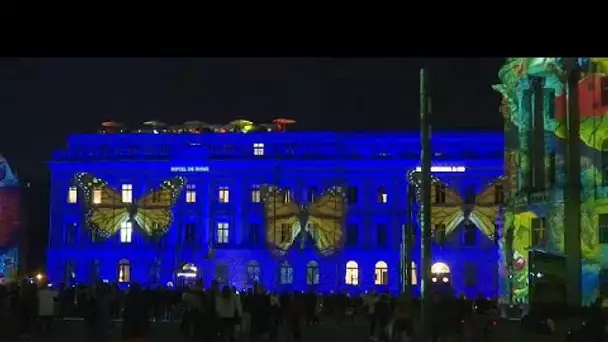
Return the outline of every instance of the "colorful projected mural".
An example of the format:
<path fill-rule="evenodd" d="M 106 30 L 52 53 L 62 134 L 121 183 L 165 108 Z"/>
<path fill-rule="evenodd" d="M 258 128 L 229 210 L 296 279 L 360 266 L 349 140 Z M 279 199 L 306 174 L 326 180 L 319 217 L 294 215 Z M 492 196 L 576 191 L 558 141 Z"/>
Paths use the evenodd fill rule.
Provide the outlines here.
<path fill-rule="evenodd" d="M 307 205 L 297 205 L 290 191 L 266 184 L 262 189 L 266 227 L 266 240 L 273 250 L 280 255 L 285 255 L 296 241 L 304 243 L 309 236 L 319 252 L 325 256 L 331 255 L 340 250 L 344 239 L 344 220 L 346 216 L 347 208 L 345 195 L 341 187 L 333 187 L 324 192 L 321 197 Z"/>
<path fill-rule="evenodd" d="M 496 232 L 495 223 L 500 213 L 500 204 L 503 198 L 503 184 L 504 180 L 502 177 L 490 183 L 471 199 L 463 199 L 458 190 L 455 189 L 432 174 L 431 179 L 431 200 L 433 204 L 431 208 L 431 226 L 433 230 L 438 228 L 443 229 L 446 236 L 453 232 L 460 224 L 466 221 L 470 221 L 484 233 L 489 239 L 494 239 Z M 409 181 L 415 184 L 417 200 L 420 201 L 420 172 L 413 171 L 408 174 Z"/>
<path fill-rule="evenodd" d="M 512 302 L 528 302 L 530 282 L 534 277 L 529 277 L 529 251 L 533 249 L 559 255 L 564 253 L 564 221 L 565 157 L 567 132 L 566 121 L 566 106 L 568 98 L 564 85 L 568 71 L 565 58 L 509 58 L 499 72 L 501 83 L 493 88 L 503 95 L 501 111 L 505 121 L 505 189 L 509 195 L 504 212 L 504 231 L 499 244 L 501 251 L 500 265 L 501 285 L 501 300 Z M 608 58 L 576 58 L 572 67 L 582 71 L 577 90 L 579 104 L 577 114 L 580 118 L 581 213 L 582 281 L 582 300 L 585 305 L 594 301 L 599 295 L 599 273 L 608 263 L 608 255 L 602 249 L 599 227 L 604 213 L 608 215 L 608 189 L 605 185 L 608 180 L 608 159 L 604 157 L 608 151 L 608 123 L 605 119 L 608 113 Z"/>
<path fill-rule="evenodd" d="M 5 159 L 0 156 L 0 282 L 14 280 L 17 276 L 19 261 L 19 252 L 20 204 L 19 182 Z"/>
<path fill-rule="evenodd" d="M 166 233 L 173 220 L 172 208 L 186 184 L 186 179 L 179 176 L 163 182 L 160 186 L 151 190 L 138 200 L 133 201 L 132 188 L 117 190 L 113 189 L 107 182 L 88 173 L 78 173 L 75 177 L 75 183 L 85 200 L 86 216 L 87 225 L 98 235 L 105 238 L 112 236 L 118 232 L 125 223 L 135 223 L 137 228 L 141 230 L 145 235 L 152 237 L 160 236 Z"/>

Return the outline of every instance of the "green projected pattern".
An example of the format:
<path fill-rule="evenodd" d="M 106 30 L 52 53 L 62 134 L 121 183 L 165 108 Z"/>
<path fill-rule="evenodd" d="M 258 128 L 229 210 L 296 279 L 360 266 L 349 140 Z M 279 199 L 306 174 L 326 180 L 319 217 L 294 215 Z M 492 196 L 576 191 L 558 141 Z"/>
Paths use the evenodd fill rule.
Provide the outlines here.
<path fill-rule="evenodd" d="M 562 58 L 509 58 L 499 72 L 501 83 L 493 87 L 503 95 L 501 111 L 505 121 L 505 186 L 507 194 L 507 203 L 503 210 L 503 231 L 499 242 L 500 252 L 499 265 L 501 301 L 527 302 L 529 294 L 529 272 L 528 255 L 531 248 L 558 254 L 564 254 L 564 196 L 565 180 L 566 96 L 563 81 L 567 77 Z M 583 304 L 588 305 L 599 296 L 599 270 L 608 267 L 608 249 L 599 244 L 599 218 L 601 214 L 608 214 L 608 157 L 602 158 L 608 151 L 608 99 L 606 93 L 608 69 L 608 58 L 577 58 L 578 65 L 583 71 L 578 87 L 579 99 L 581 158 L 581 227 Z M 531 200 L 532 179 L 541 180 L 545 184 L 535 188 L 546 188 L 536 200 Z M 533 145 L 542 139 L 544 146 Z M 539 179 L 538 168 L 543 173 Z M 539 163 L 534 169 L 532 163 Z"/>

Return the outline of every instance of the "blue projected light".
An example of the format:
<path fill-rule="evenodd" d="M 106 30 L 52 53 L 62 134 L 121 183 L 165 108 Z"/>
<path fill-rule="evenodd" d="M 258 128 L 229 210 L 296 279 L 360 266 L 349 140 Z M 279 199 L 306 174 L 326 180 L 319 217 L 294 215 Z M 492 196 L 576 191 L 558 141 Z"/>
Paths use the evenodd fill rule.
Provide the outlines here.
<path fill-rule="evenodd" d="M 404 279 L 401 232 L 406 222 L 408 173 L 419 168 L 419 133 L 250 132 L 244 133 L 169 134 L 137 133 L 78 134 L 69 136 L 67 149 L 56 151 L 50 164 L 52 172 L 51 223 L 46 272 L 51 282 L 72 284 L 102 279 L 126 283 L 133 281 L 152 286 L 181 285 L 201 279 L 207 284 L 213 279 L 243 289 L 259 281 L 268 290 L 363 291 L 376 290 L 397 293 L 403 289 Z M 463 197 L 472 188 L 477 194 L 503 173 L 503 133 L 465 133 L 434 133 L 433 144 L 436 154 L 432 171 Z M 456 292 L 474 296 L 481 292 L 487 296 L 496 296 L 496 284 L 479 280 L 475 286 L 465 286 L 464 272 L 468 264 L 477 264 L 477 279 L 486 279 L 496 273 L 497 251 L 494 241 L 479 229 L 469 230 L 463 222 L 434 244 L 434 260 L 444 262 L 449 270 L 449 284 Z M 158 184 L 177 176 L 183 178 L 185 184 L 170 211 L 173 218 L 160 236 L 150 236 L 137 226 L 135 207 L 123 204 L 123 199 L 148 198 L 145 208 L 147 215 L 155 215 L 155 209 L 168 200 L 162 192 L 152 195 Z M 86 186 L 88 192 L 71 193 L 74 177 L 77 173 L 87 173 L 104 180 L 114 192 L 107 192 L 93 184 Z M 412 246 L 414 291 L 418 291 L 420 250 L 417 232 Z M 112 228 L 112 234 L 98 236 L 95 224 Z M 269 200 L 266 191 L 270 186 L 282 190 Z M 152 230 L 158 218 L 150 216 L 146 224 Z M 92 210 L 96 213 L 94 224 L 85 215 Z M 127 209 L 127 215 L 117 216 L 117 211 Z M 125 222 L 111 221 L 114 217 L 126 218 Z M 340 208 L 340 197 L 349 209 Z M 289 246 L 278 253 L 277 246 Z"/>

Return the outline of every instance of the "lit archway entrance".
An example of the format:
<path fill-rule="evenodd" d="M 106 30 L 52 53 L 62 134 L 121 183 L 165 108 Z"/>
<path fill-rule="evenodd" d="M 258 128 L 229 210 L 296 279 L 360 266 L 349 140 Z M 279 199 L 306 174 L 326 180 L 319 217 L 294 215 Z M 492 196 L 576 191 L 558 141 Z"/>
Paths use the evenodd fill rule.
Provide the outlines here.
<path fill-rule="evenodd" d="M 194 284 L 199 277 L 198 269 L 197 266 L 191 263 L 185 263 L 176 273 L 177 281 L 180 286 Z"/>
<path fill-rule="evenodd" d="M 432 276 L 431 281 L 434 283 L 449 283 L 450 281 L 450 274 L 451 272 L 449 266 L 446 264 L 441 262 L 437 262 L 431 266 L 431 274 Z"/>

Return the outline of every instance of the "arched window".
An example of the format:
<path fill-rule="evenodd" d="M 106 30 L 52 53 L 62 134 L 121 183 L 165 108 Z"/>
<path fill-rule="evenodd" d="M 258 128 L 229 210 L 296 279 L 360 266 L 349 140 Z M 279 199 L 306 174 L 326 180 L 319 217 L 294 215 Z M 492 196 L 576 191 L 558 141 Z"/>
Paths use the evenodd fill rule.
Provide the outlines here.
<path fill-rule="evenodd" d="M 450 269 L 447 264 L 440 262 L 436 262 L 438 263 L 433 264 L 431 268 L 431 273 L 435 275 L 440 274 L 446 274 L 450 273 Z"/>
<path fill-rule="evenodd" d="M 131 265 L 128 259 L 123 259 L 119 261 L 118 268 L 118 282 L 123 283 L 130 282 L 131 280 Z"/>
<path fill-rule="evenodd" d="M 351 260 L 346 263 L 345 282 L 348 285 L 358 285 L 359 283 L 359 270 L 358 263 L 354 261 Z"/>
<path fill-rule="evenodd" d="M 254 260 L 252 260 L 248 262 L 247 267 L 247 279 L 249 283 L 249 284 L 260 283 L 261 275 L 260 263 Z"/>
<path fill-rule="evenodd" d="M 411 267 L 411 271 L 410 276 L 411 274 L 411 285 L 416 285 L 418 284 L 417 279 L 417 265 L 412 260 Z"/>
<path fill-rule="evenodd" d="M 306 283 L 309 285 L 315 285 L 319 284 L 320 278 L 319 268 L 319 264 L 315 261 L 311 261 L 307 263 L 306 276 Z"/>
<path fill-rule="evenodd" d="M 289 262 L 285 261 L 280 265 L 280 283 L 283 284 L 292 284 L 293 282 L 293 269 Z"/>
<path fill-rule="evenodd" d="M 378 261 L 375 265 L 375 282 L 374 280 L 375 285 L 388 285 L 388 266 L 386 262 L 382 261 Z"/>

